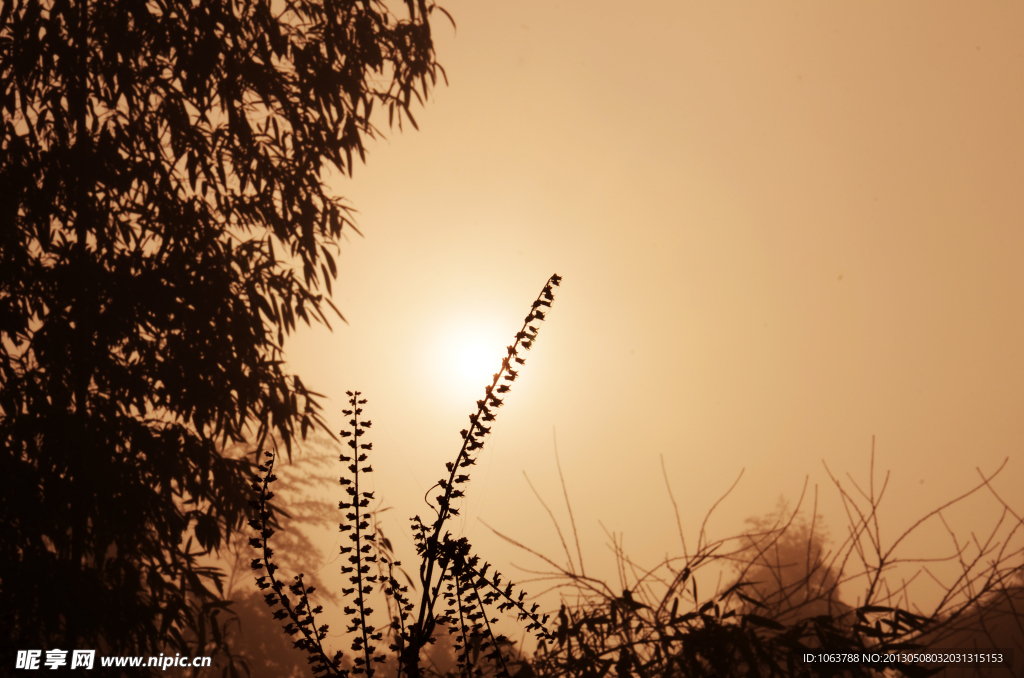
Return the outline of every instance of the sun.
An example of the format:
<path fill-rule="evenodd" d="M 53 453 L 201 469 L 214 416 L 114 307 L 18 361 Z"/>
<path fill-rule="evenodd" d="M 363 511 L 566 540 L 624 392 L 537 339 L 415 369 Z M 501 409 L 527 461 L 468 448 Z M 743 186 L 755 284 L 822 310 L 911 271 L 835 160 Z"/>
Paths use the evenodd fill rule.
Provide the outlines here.
<path fill-rule="evenodd" d="M 459 370 L 465 378 L 471 381 L 485 378 L 488 371 L 494 367 L 494 350 L 478 342 L 465 344 L 459 352 Z"/>
<path fill-rule="evenodd" d="M 501 363 L 499 354 L 496 346 L 489 345 L 482 340 L 467 340 L 457 350 L 456 359 L 459 375 L 468 384 L 476 385 L 481 388 L 491 381 L 494 373 L 498 371 Z"/>
<path fill-rule="evenodd" d="M 492 383 L 494 373 L 499 371 L 506 351 L 501 324 L 485 317 L 448 317 L 439 326 L 434 337 L 432 349 L 433 358 L 428 364 L 436 385 L 444 384 L 444 390 L 460 403 L 471 403 L 483 395 L 484 388 Z"/>

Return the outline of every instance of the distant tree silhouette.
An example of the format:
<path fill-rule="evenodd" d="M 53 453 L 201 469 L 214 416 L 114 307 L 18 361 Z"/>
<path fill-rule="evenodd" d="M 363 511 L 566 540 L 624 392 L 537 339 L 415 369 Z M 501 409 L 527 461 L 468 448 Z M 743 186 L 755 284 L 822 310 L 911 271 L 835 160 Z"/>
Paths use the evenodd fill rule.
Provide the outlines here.
<path fill-rule="evenodd" d="M 732 556 L 737 563 L 738 581 L 743 583 L 739 609 L 742 613 L 755 613 L 789 626 L 800 619 L 826 615 L 839 618 L 853 609 L 839 599 L 839 575 L 829 563 L 831 553 L 826 552 L 826 533 L 821 517 L 816 515 L 809 520 L 800 514 L 789 511 L 786 503 L 781 500 L 775 511 L 768 515 L 747 519 L 749 529 L 742 535 L 740 549 Z"/>
<path fill-rule="evenodd" d="M 355 159 L 364 157 L 364 138 L 373 136 L 372 111 L 387 109 L 389 124 L 413 123 L 410 106 L 425 99 L 440 73 L 431 38 L 433 3 L 338 0 L 160 0 L 3 0 L 0 14 L 0 446 L 0 662 L 15 648 L 94 648 L 114 653 L 144 654 L 168 646 L 193 654 L 219 633 L 224 600 L 218 571 L 201 566 L 199 557 L 218 548 L 245 517 L 250 460 L 226 458 L 218 451 L 229 442 L 278 435 L 290 454 L 293 439 L 321 423 L 315 394 L 283 367 L 283 343 L 298 321 L 327 323 L 336 241 L 351 224 L 349 207 L 325 189 L 324 178 L 332 169 L 351 174 Z"/>

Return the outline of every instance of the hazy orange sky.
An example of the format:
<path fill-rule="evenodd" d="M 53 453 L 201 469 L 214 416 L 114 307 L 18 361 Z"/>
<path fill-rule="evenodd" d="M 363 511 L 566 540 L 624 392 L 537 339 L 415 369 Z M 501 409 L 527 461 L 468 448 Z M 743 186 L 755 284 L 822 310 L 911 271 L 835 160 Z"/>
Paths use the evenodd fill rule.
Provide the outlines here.
<path fill-rule="evenodd" d="M 659 459 L 662 454 L 692 542 L 705 513 L 745 467 L 745 476 L 707 528 L 719 538 L 742 529 L 744 517 L 769 513 L 782 495 L 794 502 L 807 475 L 821 487 L 821 511 L 833 536 L 845 533 L 845 520 L 822 465 L 866 481 L 872 435 L 877 436 L 877 468 L 893 471 L 881 518 L 888 537 L 958 493 L 1011 458 L 995 486 L 1024 515 L 1024 4 L 1012 2 L 579 2 L 445 2 L 459 28 L 436 21 L 437 52 L 450 80 L 417 115 L 420 130 L 393 131 L 369 148 L 368 164 L 336 187 L 355 206 L 363 234 L 344 243 L 335 301 L 348 320 L 333 331 L 303 331 L 288 346 L 289 364 L 313 388 L 328 395 L 327 417 L 339 429 L 345 389 L 360 389 L 369 399 L 377 496 L 396 508 L 388 531 L 402 545 L 410 515 L 427 512 L 421 497 L 458 451 L 459 433 L 485 383 L 462 374 L 459 355 L 482 342 L 501 352 L 550 273 L 564 275 L 562 290 L 475 470 L 460 526 L 484 556 L 498 563 L 532 564 L 491 537 L 479 519 L 560 559 L 557 537 L 522 476 L 524 471 L 564 518 L 553 454 L 554 428 L 589 570 L 615 575 L 602 527 L 625 535 L 626 550 L 650 564 L 681 549 Z M 983 529 L 993 517 L 987 499 L 948 514 L 959 530 Z"/>

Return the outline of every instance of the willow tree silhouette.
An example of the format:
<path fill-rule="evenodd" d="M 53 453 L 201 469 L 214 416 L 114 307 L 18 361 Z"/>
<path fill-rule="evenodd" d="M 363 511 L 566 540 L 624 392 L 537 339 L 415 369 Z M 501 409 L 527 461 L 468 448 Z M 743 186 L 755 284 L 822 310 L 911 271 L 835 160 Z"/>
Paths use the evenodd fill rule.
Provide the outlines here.
<path fill-rule="evenodd" d="M 0 617 L 0 643 L 14 647 L 89 648 L 141 654 L 168 645 L 192 654 L 217 630 L 217 613 L 225 606 L 217 571 L 202 567 L 196 558 L 219 547 L 244 518 L 249 460 L 227 458 L 218 451 L 228 442 L 279 435 L 290 455 L 292 440 L 321 424 L 316 395 L 283 367 L 284 340 L 298 321 L 328 323 L 336 241 L 352 224 L 349 207 L 325 189 L 324 178 L 331 169 L 349 174 L 375 132 L 372 110 L 387 110 L 388 124 L 415 123 L 410 108 L 425 99 L 443 71 L 436 62 L 429 24 L 438 8 L 426 0 L 387 4 L 373 0 L 250 0 L 89 2 L 85 0 L 9 0 L 0 4 L 0 104 L 4 117 L 0 155 Z"/>

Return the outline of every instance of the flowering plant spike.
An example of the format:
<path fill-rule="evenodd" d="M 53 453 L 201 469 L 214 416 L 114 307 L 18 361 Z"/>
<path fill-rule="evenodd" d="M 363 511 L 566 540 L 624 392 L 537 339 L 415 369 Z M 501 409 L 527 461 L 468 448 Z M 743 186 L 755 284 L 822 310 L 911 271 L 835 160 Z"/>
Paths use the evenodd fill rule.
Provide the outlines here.
<path fill-rule="evenodd" d="M 461 431 L 462 444 L 454 461 L 446 463 L 447 475 L 438 480 L 434 520 L 424 522 L 418 515 L 411 520 L 419 562 L 418 610 L 408 589 L 395 578 L 401 567 L 379 527 L 372 527 L 374 492 L 366 490 L 365 476 L 373 471 L 369 458 L 373 444 L 363 440 L 372 423 L 362 417 L 366 400 L 359 391 L 347 391 L 349 427 L 339 432 L 348 449 L 338 456 L 346 471 L 339 481 L 345 493 L 337 508 L 344 513 L 339 528 L 349 541 L 341 546 L 342 570 L 350 585 L 342 589 L 347 626 L 344 633 L 352 638 L 350 660 L 340 650 L 331 657 L 323 645 L 329 625 L 317 625 L 316 618 L 323 610 L 309 601 L 314 590 L 299 573 L 287 588 L 277 577 L 269 541 L 273 534 L 270 484 L 274 481 L 275 453 L 267 450 L 252 487 L 259 496 L 249 503 L 256 512 L 248 524 L 259 533 L 248 543 L 262 555 L 251 562 L 258 586 L 288 635 L 297 636 L 295 647 L 308 653 L 313 675 L 372 677 L 387 658 L 378 645 L 386 633 L 374 625 L 370 596 L 375 589 L 384 594 L 389 622 L 390 649 L 397 659 L 399 677 L 420 678 L 423 674 L 420 663 L 420 651 L 435 640 L 437 626 L 447 627 L 454 638 L 460 673 L 468 678 L 484 676 L 482 664 L 491 665 L 494 677 L 509 678 L 508 638 L 495 633 L 493 612 L 515 611 L 519 620 L 542 641 L 553 639 L 545 627 L 549 615 L 537 613 L 539 605 L 523 603 L 526 593 L 495 571 L 488 575 L 491 565 L 474 556 L 467 538 L 455 538 L 444 529 L 448 519 L 459 514 L 455 501 L 464 496 L 470 467 L 474 465 L 499 409 L 525 361 L 522 353 L 532 348 L 562 278 L 553 274 L 535 300 L 493 378 L 469 418 L 469 427 Z"/>

